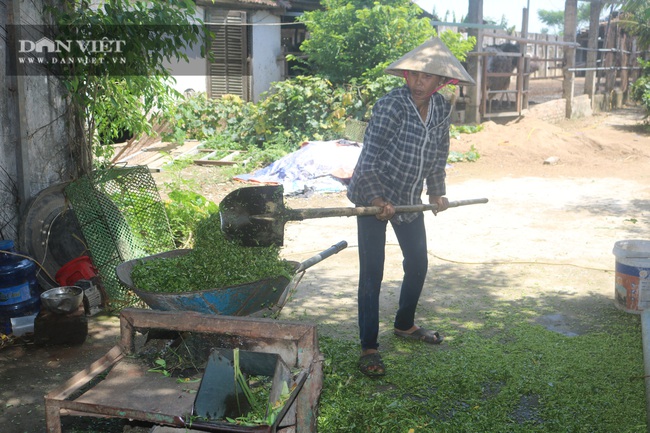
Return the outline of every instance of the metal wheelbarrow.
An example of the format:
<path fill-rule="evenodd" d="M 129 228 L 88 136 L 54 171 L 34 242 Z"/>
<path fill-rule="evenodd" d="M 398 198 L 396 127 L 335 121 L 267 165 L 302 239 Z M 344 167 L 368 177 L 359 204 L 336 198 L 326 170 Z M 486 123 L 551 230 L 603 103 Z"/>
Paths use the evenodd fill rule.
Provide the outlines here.
<path fill-rule="evenodd" d="M 139 262 L 163 258 L 177 257 L 189 253 L 191 249 L 179 249 L 121 263 L 116 268 L 116 274 L 121 283 L 130 289 L 148 305 L 152 310 L 169 311 L 193 311 L 201 313 L 234 316 L 245 316 L 262 317 L 271 316 L 278 313 L 286 302 L 289 296 L 295 289 L 308 268 L 348 247 L 346 241 L 342 241 L 302 262 L 289 261 L 294 265 L 294 273 L 292 278 L 281 276 L 269 278 L 230 287 L 206 289 L 191 292 L 173 293 L 164 293 L 143 291 L 136 287 L 131 277 L 132 270 Z"/>

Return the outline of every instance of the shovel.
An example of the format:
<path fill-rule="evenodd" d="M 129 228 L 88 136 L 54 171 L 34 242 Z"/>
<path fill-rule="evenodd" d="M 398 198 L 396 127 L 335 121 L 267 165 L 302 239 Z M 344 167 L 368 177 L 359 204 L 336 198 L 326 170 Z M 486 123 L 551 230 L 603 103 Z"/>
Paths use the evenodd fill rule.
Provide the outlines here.
<path fill-rule="evenodd" d="M 239 241 L 245 246 L 258 246 L 283 245 L 285 223 L 289 221 L 300 221 L 305 219 L 344 216 L 359 216 L 376 215 L 382 212 L 382 208 L 377 206 L 363 207 L 318 208 L 300 209 L 290 209 L 285 207 L 283 199 L 283 187 L 279 185 L 247 187 L 238 189 L 228 194 L 219 205 L 221 228 L 226 238 Z M 436 204 L 420 204 L 418 205 L 395 206 L 395 213 L 421 212 L 438 209 Z M 487 198 L 480 198 L 448 202 L 450 207 L 455 207 L 489 202 Z"/>

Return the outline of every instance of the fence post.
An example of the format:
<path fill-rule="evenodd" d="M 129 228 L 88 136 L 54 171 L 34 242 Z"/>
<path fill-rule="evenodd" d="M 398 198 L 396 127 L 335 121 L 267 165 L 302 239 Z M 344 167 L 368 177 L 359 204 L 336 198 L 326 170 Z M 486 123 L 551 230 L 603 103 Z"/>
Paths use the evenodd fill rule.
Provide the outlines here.
<path fill-rule="evenodd" d="M 598 55 L 598 38 L 600 23 L 600 19 L 599 19 L 602 8 L 602 2 L 599 0 L 594 0 L 591 4 L 590 20 L 588 38 L 588 49 L 586 59 L 586 68 L 596 68 Z M 588 70 L 585 74 L 585 91 L 589 96 L 593 106 L 593 102 L 595 93 L 596 71 L 594 70 Z"/>
<path fill-rule="evenodd" d="M 480 107 L 482 82 L 484 79 L 481 72 L 481 57 L 477 55 L 468 57 L 467 61 L 468 65 L 468 73 L 475 78 L 476 86 L 469 86 L 467 91 L 469 100 L 466 106 L 466 110 L 465 115 L 467 123 L 481 123 Z M 483 20 L 483 0 L 469 0 L 468 22 L 473 23 L 481 24 Z M 476 45 L 473 51 L 478 52 L 482 50 L 482 37 L 483 31 L 479 28 L 470 28 L 468 32 L 469 35 L 476 37 Z"/>
<path fill-rule="evenodd" d="M 566 100 L 565 118 L 572 118 L 574 90 L 575 73 L 571 70 L 575 67 L 575 54 L 576 50 L 574 46 L 564 46 L 563 85 L 563 96 Z M 577 11 L 577 0 L 566 0 L 565 7 L 564 36 L 564 42 L 571 43 L 576 43 Z"/>

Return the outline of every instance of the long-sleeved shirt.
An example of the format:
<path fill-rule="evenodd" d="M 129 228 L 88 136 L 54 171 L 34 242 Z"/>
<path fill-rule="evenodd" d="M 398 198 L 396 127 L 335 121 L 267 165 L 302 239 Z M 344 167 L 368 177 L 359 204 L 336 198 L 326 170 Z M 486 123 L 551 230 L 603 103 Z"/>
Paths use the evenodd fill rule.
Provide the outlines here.
<path fill-rule="evenodd" d="M 442 196 L 446 194 L 445 173 L 449 149 L 450 106 L 442 95 L 435 93 L 430 98 L 427 119 L 423 121 L 412 98 L 407 85 L 390 92 L 378 100 L 373 109 L 373 114 L 365 133 L 363 147 L 348 188 L 347 196 L 357 206 L 369 206 L 373 199 L 380 197 L 394 205 L 409 205 L 422 203 L 421 197 L 425 180 L 428 195 Z M 400 223 L 413 221 L 418 215 L 413 213 L 398 213 L 393 217 L 393 221 Z"/>

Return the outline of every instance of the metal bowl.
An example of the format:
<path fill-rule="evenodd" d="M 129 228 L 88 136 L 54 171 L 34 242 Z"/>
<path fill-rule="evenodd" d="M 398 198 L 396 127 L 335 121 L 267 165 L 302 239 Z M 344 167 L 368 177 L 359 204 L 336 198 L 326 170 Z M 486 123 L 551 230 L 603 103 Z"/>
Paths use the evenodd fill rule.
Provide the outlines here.
<path fill-rule="evenodd" d="M 74 286 L 63 286 L 47 290 L 41 294 L 41 301 L 43 306 L 50 311 L 59 314 L 66 314 L 74 312 L 78 310 L 83 300 L 83 291 L 80 287 Z"/>

